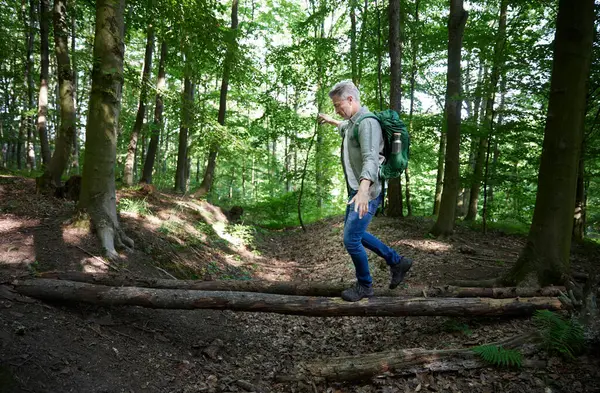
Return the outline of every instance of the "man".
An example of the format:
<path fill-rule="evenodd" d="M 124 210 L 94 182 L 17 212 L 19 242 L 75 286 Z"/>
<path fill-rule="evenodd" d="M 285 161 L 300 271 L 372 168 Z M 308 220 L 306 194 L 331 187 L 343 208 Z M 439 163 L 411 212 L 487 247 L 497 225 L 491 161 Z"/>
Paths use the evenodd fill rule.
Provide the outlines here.
<path fill-rule="evenodd" d="M 376 119 L 367 118 L 359 122 L 358 131 L 358 141 L 355 137 L 354 127 L 360 118 L 369 112 L 367 108 L 361 106 L 357 87 L 350 81 L 342 81 L 334 86 L 329 95 L 333 103 L 336 113 L 345 120 L 340 122 L 324 114 L 319 114 L 319 122 L 333 125 L 337 127 L 342 138 L 341 159 L 349 196 L 345 214 L 344 237 L 344 245 L 355 266 L 357 281 L 355 285 L 343 291 L 341 296 L 344 300 L 353 302 L 373 296 L 372 280 L 369 270 L 368 260 L 365 247 L 385 259 L 390 268 L 391 276 L 390 289 L 397 288 L 412 265 L 412 261 L 400 255 L 366 230 L 384 196 L 383 187 L 378 175 L 379 167 L 384 159 L 383 153 L 384 143 L 380 124 Z"/>

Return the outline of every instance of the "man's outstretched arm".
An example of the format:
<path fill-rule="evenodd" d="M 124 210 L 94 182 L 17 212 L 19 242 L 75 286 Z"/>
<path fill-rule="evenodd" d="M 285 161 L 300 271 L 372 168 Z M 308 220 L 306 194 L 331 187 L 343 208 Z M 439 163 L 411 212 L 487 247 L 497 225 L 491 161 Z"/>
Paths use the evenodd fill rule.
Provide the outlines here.
<path fill-rule="evenodd" d="M 320 113 L 318 115 L 318 120 L 319 124 L 325 124 L 325 123 L 338 127 L 341 122 L 334 119 L 330 116 L 326 114 Z"/>

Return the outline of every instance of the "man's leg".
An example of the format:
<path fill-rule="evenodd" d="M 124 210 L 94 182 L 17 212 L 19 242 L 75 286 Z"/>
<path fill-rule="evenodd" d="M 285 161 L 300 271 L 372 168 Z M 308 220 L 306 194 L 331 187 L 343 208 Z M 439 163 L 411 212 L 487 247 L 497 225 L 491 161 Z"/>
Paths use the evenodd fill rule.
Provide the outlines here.
<path fill-rule="evenodd" d="M 368 258 L 366 251 L 362 243 L 362 239 L 372 218 L 372 214 L 370 212 L 361 218 L 359 218 L 359 213 L 354 211 L 353 205 L 349 205 L 344 230 L 344 245 L 350 256 L 355 266 L 357 280 L 362 286 L 370 287 L 372 283 L 372 279 L 369 271 Z"/>
<path fill-rule="evenodd" d="M 362 245 L 384 259 L 390 268 L 391 280 L 389 286 L 390 290 L 396 288 L 403 280 L 406 274 L 412 266 L 412 260 L 408 258 L 401 256 L 392 248 L 383 243 L 382 241 L 373 235 L 365 231 L 362 238 Z M 375 211 L 383 199 L 383 192 L 378 198 L 370 202 L 369 207 L 369 211 Z"/>

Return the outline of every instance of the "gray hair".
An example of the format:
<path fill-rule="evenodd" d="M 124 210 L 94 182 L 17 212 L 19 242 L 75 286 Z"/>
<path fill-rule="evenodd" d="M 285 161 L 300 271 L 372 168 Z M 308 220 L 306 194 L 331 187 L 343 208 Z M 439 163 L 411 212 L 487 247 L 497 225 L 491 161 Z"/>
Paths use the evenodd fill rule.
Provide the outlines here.
<path fill-rule="evenodd" d="M 358 89 L 355 85 L 351 80 L 343 80 L 334 86 L 329 93 L 329 98 L 338 97 L 345 100 L 348 96 L 352 96 L 360 104 L 360 93 Z"/>

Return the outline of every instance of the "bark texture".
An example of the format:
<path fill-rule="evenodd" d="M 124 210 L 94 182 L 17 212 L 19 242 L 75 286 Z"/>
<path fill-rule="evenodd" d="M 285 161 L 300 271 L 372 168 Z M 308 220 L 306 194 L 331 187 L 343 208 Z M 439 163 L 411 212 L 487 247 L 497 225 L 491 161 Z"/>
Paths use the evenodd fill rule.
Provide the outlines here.
<path fill-rule="evenodd" d="M 593 37 L 594 13 L 594 0 L 580 0 L 575 3 L 565 0 L 560 0 L 557 21 L 549 102 L 538 181 L 538 188 L 533 218 L 526 244 L 515 266 L 504 278 L 504 282 L 515 283 L 521 281 L 529 272 L 536 271 L 539 284 L 562 283 L 566 274 L 570 271 L 570 252 L 578 168 L 583 132 L 584 113 Z"/>
<path fill-rule="evenodd" d="M 368 379 L 381 374 L 391 374 L 396 376 L 409 375 L 432 372 L 445 372 L 486 367 L 490 364 L 485 362 L 470 348 L 438 350 L 415 349 L 403 349 L 392 351 L 331 358 L 310 362 L 302 362 L 297 365 L 292 376 L 281 379 L 290 380 L 344 381 Z M 514 348 L 520 346 L 533 337 L 525 335 L 489 344 L 501 346 L 505 348 Z M 541 361 L 524 360 L 523 366 L 543 368 L 547 362 Z"/>
<path fill-rule="evenodd" d="M 164 289 L 247 292 L 255 292 L 287 295 L 337 297 L 348 285 L 344 283 L 312 282 L 299 281 L 279 282 L 252 280 L 245 281 L 227 280 L 208 281 L 160 279 L 130 278 L 106 274 L 95 274 L 76 272 L 59 273 L 55 272 L 41 273 L 41 278 L 50 278 L 109 286 L 124 287 L 138 287 Z M 484 288 L 472 287 L 447 286 L 417 286 L 409 288 L 392 290 L 385 288 L 375 288 L 375 296 L 382 297 L 483 297 L 496 298 L 535 297 L 555 297 L 566 291 L 564 287 L 553 287 L 539 288 L 517 287 Z"/>
<path fill-rule="evenodd" d="M 161 309 L 227 309 L 237 311 L 262 312 L 310 316 L 484 316 L 529 316 L 539 309 L 560 310 L 564 307 L 557 297 L 541 297 L 506 299 L 464 298 L 372 298 L 353 303 L 344 301 L 339 298 L 292 296 L 260 293 L 161 289 L 133 287 L 111 287 L 77 282 L 46 279 L 35 279 L 13 282 L 15 290 L 21 294 L 45 300 L 79 302 L 108 306 L 119 306 L 130 305 Z"/>
<path fill-rule="evenodd" d="M 117 131 L 121 102 L 121 92 L 123 80 L 123 67 L 124 45 L 123 39 L 124 27 L 123 22 L 124 0 L 98 0 L 96 4 L 96 20 L 93 56 L 95 60 L 93 68 L 85 146 L 86 157 L 83 169 L 82 184 L 79 207 L 88 213 L 106 256 L 111 259 L 118 257 L 115 247 L 133 247 L 133 242 L 120 229 L 116 211 L 115 176 Z"/>
<path fill-rule="evenodd" d="M 158 149 L 160 133 L 163 127 L 163 110 L 164 106 L 163 101 L 163 91 L 166 85 L 166 81 L 165 62 L 167 54 L 167 43 L 163 40 L 161 47 L 157 85 L 157 91 L 155 100 L 154 117 L 152 127 L 151 137 L 141 179 L 140 182 L 151 184 L 152 182 L 153 169 L 156 156 Z"/>
<path fill-rule="evenodd" d="M 73 76 L 69 54 L 68 30 L 67 17 L 67 7 L 66 0 L 55 0 L 53 18 L 54 28 L 55 53 L 57 61 L 57 71 L 59 92 L 60 110 L 60 125 L 58 129 L 55 144 L 55 150 L 49 165 L 44 174 L 47 183 L 52 184 L 57 187 L 61 186 L 61 177 L 68 165 L 74 137 L 76 116 L 75 118 L 74 93 Z"/>
<path fill-rule="evenodd" d="M 151 24 L 147 30 L 147 40 L 145 50 L 144 64 L 141 81 L 140 94 L 136 119 L 133 126 L 127 151 L 125 163 L 123 180 L 126 185 L 131 186 L 134 182 L 134 174 L 135 158 L 139 136 L 142 131 L 146 110 L 147 93 L 150 82 L 149 78 L 152 68 L 152 61 L 154 45 L 154 29 Z"/>
<path fill-rule="evenodd" d="M 390 0 L 388 7 L 389 33 L 390 78 L 390 108 L 401 114 L 401 99 L 402 51 L 401 20 L 401 7 L 400 0 Z M 391 217 L 403 217 L 403 202 L 402 195 L 401 178 L 389 179 L 388 186 L 388 200 L 387 215 Z"/>
<path fill-rule="evenodd" d="M 186 174 L 188 147 L 188 134 L 192 116 L 192 109 L 194 97 L 194 87 L 189 75 L 185 75 L 184 83 L 184 87 L 182 107 L 182 116 L 178 144 L 178 149 L 177 164 L 175 176 L 175 191 L 185 193 L 187 189 L 187 179 Z M 191 71 L 186 67 L 188 73 Z"/>
<path fill-rule="evenodd" d="M 464 9 L 462 0 L 451 0 L 448 27 L 449 38 L 448 43 L 448 64 L 445 115 L 447 126 L 447 142 L 445 158 L 444 183 L 438 218 L 431 231 L 434 236 L 447 236 L 453 232 L 455 223 L 455 213 L 459 184 L 459 156 L 460 144 L 461 106 L 462 100 L 460 95 L 461 83 L 461 53 L 463 34 L 468 15 Z"/>

